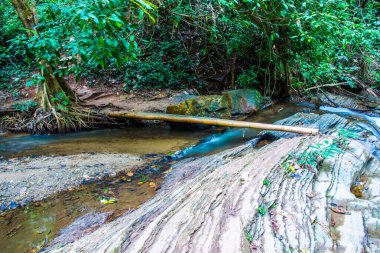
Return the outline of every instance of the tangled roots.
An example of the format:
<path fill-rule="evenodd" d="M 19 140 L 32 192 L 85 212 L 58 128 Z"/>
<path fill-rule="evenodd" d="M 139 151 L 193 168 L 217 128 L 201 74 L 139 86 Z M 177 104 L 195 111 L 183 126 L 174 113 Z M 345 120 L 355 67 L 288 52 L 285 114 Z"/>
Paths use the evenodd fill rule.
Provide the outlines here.
<path fill-rule="evenodd" d="M 50 133 L 74 131 L 94 128 L 100 125 L 109 125 L 117 123 L 105 116 L 94 112 L 82 111 L 75 108 L 65 112 L 58 112 L 54 110 L 45 111 L 41 109 L 37 109 L 34 113 L 16 113 L 11 116 L 3 116 L 0 125 L 1 128 L 13 131 L 21 132 L 40 133 Z"/>

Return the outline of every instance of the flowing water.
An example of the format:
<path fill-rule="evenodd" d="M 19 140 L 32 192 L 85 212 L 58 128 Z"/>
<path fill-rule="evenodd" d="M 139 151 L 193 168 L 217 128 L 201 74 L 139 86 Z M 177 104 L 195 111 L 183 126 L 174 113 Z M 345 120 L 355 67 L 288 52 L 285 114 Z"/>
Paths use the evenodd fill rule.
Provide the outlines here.
<path fill-rule="evenodd" d="M 75 154 L 84 152 L 105 153 L 129 153 L 143 155 L 154 153 L 169 155 L 177 159 L 214 153 L 218 151 L 239 145 L 253 138 L 260 131 L 253 129 L 228 129 L 222 132 L 218 129 L 196 131 L 172 129 L 168 127 L 131 127 L 126 129 L 111 129 L 73 133 L 62 135 L 13 136 L 0 139 L 0 156 L 7 157 L 14 157 L 48 155 L 60 155 Z M 108 219 L 108 221 L 144 203 L 155 194 L 157 186 L 162 182 L 162 175 L 151 176 L 143 185 L 136 180 L 129 181 L 125 176 L 83 186 L 78 190 L 64 192 L 24 208 L 20 208 L 4 213 L 0 218 L 0 252 L 6 253 L 17 252 L 26 252 L 44 245 L 59 234 L 58 232 L 79 217 L 93 211 L 100 213 L 108 212 L 112 213 Z M 295 113 L 304 110 L 304 108 L 286 104 L 279 104 L 246 119 L 248 121 L 271 123 L 290 116 Z M 161 166 L 163 171 L 170 167 L 170 163 L 161 158 L 159 164 L 152 162 L 146 166 Z M 117 199 L 116 203 L 105 205 L 101 203 L 103 197 L 111 197 Z"/>
<path fill-rule="evenodd" d="M 334 113 L 345 117 L 349 117 L 354 118 L 357 125 L 363 129 L 368 131 L 372 133 L 375 136 L 380 139 L 380 117 L 375 116 L 371 116 L 363 113 L 358 112 L 345 108 L 339 108 L 327 106 L 322 106 L 321 105 L 320 110 L 325 111 L 330 113 Z"/>

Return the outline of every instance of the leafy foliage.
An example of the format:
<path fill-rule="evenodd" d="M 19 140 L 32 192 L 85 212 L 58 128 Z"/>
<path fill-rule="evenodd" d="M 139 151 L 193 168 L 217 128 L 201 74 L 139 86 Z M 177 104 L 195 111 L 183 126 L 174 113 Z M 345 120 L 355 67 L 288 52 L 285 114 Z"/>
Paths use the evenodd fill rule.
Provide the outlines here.
<path fill-rule="evenodd" d="M 358 133 L 348 129 L 340 129 L 338 132 L 338 137 L 333 139 L 326 139 L 321 142 L 314 145 L 310 145 L 307 149 L 300 153 L 291 153 L 282 166 L 287 174 L 293 174 L 296 172 L 294 167 L 298 166 L 305 169 L 309 169 L 316 170 L 320 162 L 326 159 L 334 157 L 337 155 L 342 153 L 345 146 L 349 141 L 349 139 L 354 139 L 360 137 Z"/>
<path fill-rule="evenodd" d="M 319 158 L 325 159 L 333 157 L 337 154 L 342 153 L 342 151 L 341 147 L 336 139 L 330 140 L 327 139 L 322 142 L 315 145 L 310 146 L 308 149 L 297 156 L 297 163 L 302 166 L 308 166 L 317 167 Z"/>
<path fill-rule="evenodd" d="M 36 108 L 38 105 L 39 104 L 35 101 L 29 100 L 27 101 L 21 101 L 14 104 L 13 107 L 17 110 L 21 112 L 28 112 L 32 110 L 30 109 Z"/>
<path fill-rule="evenodd" d="M 346 1 L 312 0 L 307 2 L 298 0 L 280 1 L 257 0 L 185 1 L 164 0 L 155 2 L 142 0 L 46 0 L 37 2 L 38 22 L 38 32 L 29 37 L 25 34 L 9 0 L 0 6 L 1 24 L 0 64 L 11 64 L 11 60 L 43 68 L 39 63 L 42 59 L 54 67 L 61 77 L 72 73 L 78 77 L 90 75 L 116 75 L 125 80 L 125 89 L 192 86 L 220 90 L 233 87 L 259 88 L 267 95 L 284 92 L 283 87 L 299 89 L 330 82 L 347 81 L 344 74 L 352 74 L 375 88 L 380 84 L 380 65 L 378 61 L 380 54 L 380 36 L 379 3 L 375 1 Z M 115 69 L 119 71 L 102 71 Z"/>
<path fill-rule="evenodd" d="M 133 89 L 150 88 L 184 88 L 186 84 L 192 83 L 195 79 L 195 77 L 181 69 L 181 64 L 185 64 L 183 58 L 172 59 L 168 62 L 164 62 L 156 59 L 161 58 L 156 54 L 153 56 L 154 60 L 144 61 L 137 61 L 131 62 L 126 65 L 124 72 L 125 74 L 124 78 L 125 86 L 125 90 Z M 172 71 L 177 68 L 180 71 Z"/>
<path fill-rule="evenodd" d="M 263 205 L 260 205 L 258 208 L 258 214 L 261 216 L 263 216 L 267 214 L 268 213 L 268 209 Z"/>
<path fill-rule="evenodd" d="M 46 62 L 59 72 L 59 77 L 72 73 L 79 76 L 81 71 L 81 65 L 85 63 L 95 69 L 111 66 L 121 67 L 130 60 L 136 59 L 139 52 L 137 40 L 134 32 L 144 18 L 144 13 L 148 12 L 145 8 L 153 9 L 155 6 L 146 1 L 133 1 L 133 5 L 126 5 L 124 1 L 118 0 L 91 0 L 87 1 L 79 0 L 64 0 L 60 1 L 51 1 L 43 2 L 37 5 L 38 19 L 37 31 L 31 31 L 32 37 L 24 33 L 14 33 L 12 38 L 7 41 L 9 49 L 27 57 L 28 61 L 38 63 L 40 69 L 45 67 L 41 62 Z M 6 60 L 10 55 L 2 54 L 1 60 Z M 143 9 L 131 8 L 137 4 Z"/>
<path fill-rule="evenodd" d="M 68 112 L 68 107 L 70 103 L 70 100 L 68 96 L 63 92 L 60 92 L 56 94 L 56 96 L 51 99 L 53 103 L 56 103 L 57 105 L 57 109 L 60 110 Z"/>
<path fill-rule="evenodd" d="M 23 87 L 24 83 L 24 79 L 26 79 L 30 73 L 28 67 L 20 64 L 16 69 L 15 66 L 11 65 L 6 65 L 0 69 L 0 90 L 6 90 L 14 92 L 17 92 L 19 88 Z"/>
<path fill-rule="evenodd" d="M 263 185 L 267 187 L 270 187 L 271 184 L 269 180 L 268 179 L 264 179 L 263 181 Z"/>
<path fill-rule="evenodd" d="M 236 72 L 241 75 L 237 78 L 237 85 L 247 87 L 260 83 L 264 91 L 271 92 L 281 83 L 297 85 L 301 87 L 336 81 L 343 79 L 342 73 L 351 73 L 374 84 L 378 82 L 379 66 L 372 63 L 379 57 L 379 19 L 376 15 L 376 2 L 370 1 L 363 3 L 352 1 L 283 1 L 279 2 L 262 0 L 226 1 L 211 1 L 211 3 L 201 3 L 197 1 L 179 2 L 167 0 L 163 4 L 161 10 L 177 32 L 177 36 L 183 43 L 186 50 L 192 57 L 198 77 L 207 75 L 215 78 L 214 73 L 221 71 L 217 67 L 222 66 L 227 74 L 237 68 Z M 191 35 L 185 37 L 181 35 L 186 32 Z M 225 86 L 225 79 L 219 83 Z M 204 69 L 206 64 L 211 67 Z M 234 67 L 234 61 L 239 65 Z"/>

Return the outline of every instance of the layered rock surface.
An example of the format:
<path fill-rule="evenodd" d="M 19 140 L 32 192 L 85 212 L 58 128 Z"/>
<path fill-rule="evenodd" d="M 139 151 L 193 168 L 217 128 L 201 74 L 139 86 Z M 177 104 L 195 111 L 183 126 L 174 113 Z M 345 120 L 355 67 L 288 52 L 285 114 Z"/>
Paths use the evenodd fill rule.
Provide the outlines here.
<path fill-rule="evenodd" d="M 346 119 L 333 115 L 299 114 L 284 121 L 290 124 L 299 124 L 303 122 L 310 126 L 320 126 L 322 134 L 318 136 L 298 136 L 272 132 L 263 133 L 259 138 L 270 136 L 276 138 L 283 137 L 259 149 L 252 146 L 258 143 L 258 139 L 239 147 L 206 157 L 186 159 L 176 164 L 173 172 L 168 175 L 165 184 L 157 195 L 138 209 L 106 225 L 76 241 L 65 245 L 56 244 L 47 249 L 48 252 L 289 252 L 376 252 L 380 247 L 379 239 L 380 235 L 380 162 L 372 154 L 372 145 L 363 141 L 351 139 L 344 145 L 342 152 L 328 159 L 321 160 L 317 171 L 307 168 L 297 167 L 291 175 L 284 168 L 283 163 L 289 160 L 290 155 L 305 151 L 309 146 L 336 138 L 336 128 L 356 129 Z M 349 190 L 360 183 L 363 187 L 362 198 L 358 198 Z"/>

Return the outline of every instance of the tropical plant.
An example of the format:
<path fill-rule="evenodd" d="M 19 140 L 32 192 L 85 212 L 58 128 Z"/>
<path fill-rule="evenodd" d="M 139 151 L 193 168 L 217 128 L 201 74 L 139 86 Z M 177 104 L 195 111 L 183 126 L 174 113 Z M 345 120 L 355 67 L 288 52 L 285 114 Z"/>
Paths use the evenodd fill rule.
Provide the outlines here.
<path fill-rule="evenodd" d="M 144 0 L 131 1 L 131 5 L 119 0 L 66 1 L 51 3 L 43 3 L 36 6 L 33 0 L 30 4 L 27 0 L 10 0 L 23 25 L 24 34 L 20 34 L 11 40 L 11 47 L 20 51 L 24 48 L 29 59 L 37 65 L 39 72 L 28 84 L 37 84 L 39 106 L 46 112 L 52 114 L 57 121 L 58 129 L 70 127 L 64 124 L 68 120 L 60 120 L 66 117 L 80 116 L 75 109 L 73 114 L 68 101 L 76 102 L 75 94 L 63 77 L 71 73 L 77 76 L 80 63 L 84 61 L 102 69 L 107 65 L 112 64 L 119 66 L 131 59 L 135 59 L 138 51 L 138 46 L 133 33 L 143 18 L 143 15 L 156 7 L 149 2 Z M 69 122 L 81 121 L 77 118 Z M 154 19 L 150 13 L 149 18 Z M 134 6 L 140 7 L 135 10 Z"/>

